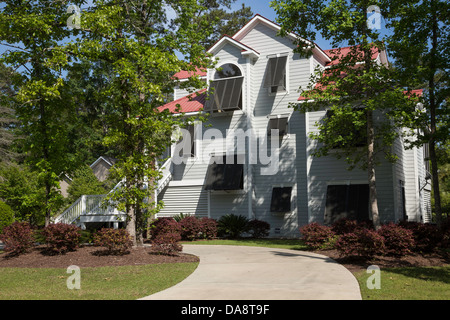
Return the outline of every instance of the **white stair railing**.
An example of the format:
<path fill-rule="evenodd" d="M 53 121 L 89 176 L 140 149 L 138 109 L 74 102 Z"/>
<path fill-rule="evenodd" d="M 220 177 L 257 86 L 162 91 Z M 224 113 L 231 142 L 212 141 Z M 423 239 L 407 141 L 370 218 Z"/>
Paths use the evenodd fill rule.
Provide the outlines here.
<path fill-rule="evenodd" d="M 172 160 L 170 157 L 163 165 L 161 168 L 162 173 L 162 177 L 158 182 L 156 193 L 159 194 L 167 185 L 172 179 L 173 165 Z"/>

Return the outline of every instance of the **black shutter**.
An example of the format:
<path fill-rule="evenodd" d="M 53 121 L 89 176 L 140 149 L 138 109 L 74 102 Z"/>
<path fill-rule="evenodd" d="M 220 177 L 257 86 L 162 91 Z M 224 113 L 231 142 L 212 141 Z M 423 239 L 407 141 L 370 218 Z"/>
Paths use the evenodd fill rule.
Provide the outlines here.
<path fill-rule="evenodd" d="M 276 212 L 283 213 L 291 211 L 291 199 L 292 187 L 275 187 L 272 191 L 272 195 L 270 211 L 272 212 Z"/>
<path fill-rule="evenodd" d="M 237 77 L 235 78 L 211 81 L 210 88 L 207 101 L 206 100 L 205 111 L 209 112 L 220 111 L 236 110 L 242 108 L 242 88 L 244 77 Z"/>
<path fill-rule="evenodd" d="M 274 129 L 278 129 L 279 131 L 279 136 L 283 136 L 287 134 L 288 118 L 286 117 L 282 117 L 278 118 L 273 118 L 269 120 L 269 124 L 268 133 L 269 137 L 271 134 L 271 130 Z"/>
<path fill-rule="evenodd" d="M 326 204 L 324 222 L 326 224 L 331 224 L 342 218 L 347 218 L 360 221 L 364 221 L 369 220 L 369 191 L 368 184 L 363 184 L 359 185 L 330 185 L 327 187 Z"/>
<path fill-rule="evenodd" d="M 206 179 L 205 184 L 205 190 L 236 190 L 243 189 L 243 178 L 244 168 L 243 164 L 237 164 L 237 156 L 234 156 L 234 163 L 227 163 L 226 156 L 217 156 L 212 158 L 212 160 L 208 167 Z"/>
<path fill-rule="evenodd" d="M 267 65 L 264 83 L 264 88 L 275 87 L 285 87 L 285 77 L 286 73 L 287 55 L 282 57 L 278 57 L 270 58 Z"/>

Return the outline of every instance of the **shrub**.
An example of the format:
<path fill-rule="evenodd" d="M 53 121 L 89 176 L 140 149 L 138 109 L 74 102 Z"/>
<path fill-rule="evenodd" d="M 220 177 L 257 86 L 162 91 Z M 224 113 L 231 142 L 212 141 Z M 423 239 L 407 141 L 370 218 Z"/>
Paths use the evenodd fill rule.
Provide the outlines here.
<path fill-rule="evenodd" d="M 248 225 L 249 219 L 240 215 L 228 214 L 221 217 L 218 221 L 218 235 L 233 238 L 240 238 L 241 234 L 248 231 Z"/>
<path fill-rule="evenodd" d="M 14 222 L 14 213 L 10 206 L 5 203 L 6 202 L 0 201 L 0 234 L 1 234 L 4 228 L 10 225 Z"/>
<path fill-rule="evenodd" d="M 59 254 L 63 254 L 69 251 L 75 251 L 79 246 L 81 238 L 81 228 L 74 225 L 61 223 L 51 224 L 44 228 L 41 233 L 47 243 L 47 247 L 50 252 Z"/>
<path fill-rule="evenodd" d="M 129 234 L 126 229 L 119 229 L 103 228 L 96 232 L 93 239 L 94 245 L 104 247 L 106 248 L 106 254 L 113 254 L 122 255 L 128 252 L 132 245 L 133 244 Z"/>
<path fill-rule="evenodd" d="M 248 227 L 249 231 L 254 238 L 261 238 L 266 237 L 269 235 L 270 229 L 270 224 L 264 221 L 254 219 L 248 222 Z"/>
<path fill-rule="evenodd" d="M 160 235 L 169 233 L 173 233 L 178 234 L 180 235 L 182 230 L 180 225 L 177 221 L 170 217 L 163 217 L 155 219 L 152 223 L 151 222 L 150 229 L 151 239 L 157 238 Z"/>
<path fill-rule="evenodd" d="M 170 232 L 168 233 L 163 233 L 159 234 L 156 238 L 152 239 L 152 251 L 159 254 L 168 255 L 175 255 L 182 251 L 182 246 L 178 243 L 181 239 L 181 236 L 177 233 Z"/>
<path fill-rule="evenodd" d="M 336 242 L 335 247 L 339 252 L 343 256 L 353 256 L 368 257 L 372 257 L 376 255 L 383 254 L 385 250 L 384 242 L 384 238 L 374 230 L 366 229 L 356 229 L 354 232 L 341 235 Z"/>
<path fill-rule="evenodd" d="M 200 219 L 199 219 L 194 216 L 186 216 L 179 221 L 179 223 L 181 227 L 181 238 L 184 240 L 189 240 L 191 241 L 200 238 L 202 231 L 202 227 Z"/>
<path fill-rule="evenodd" d="M 200 219 L 201 229 L 201 237 L 204 239 L 212 239 L 216 237 L 217 237 L 218 228 L 217 226 L 218 224 L 216 220 L 210 218 L 204 217 Z"/>
<path fill-rule="evenodd" d="M 18 255 L 27 252 L 34 244 L 34 234 L 32 229 L 30 225 L 26 222 L 15 222 L 10 225 L 4 228 L 3 232 L 0 236 L 0 240 L 4 243 L 4 251 L 9 253 L 12 255 Z"/>
<path fill-rule="evenodd" d="M 299 230 L 302 236 L 302 240 L 304 241 L 307 246 L 313 249 L 317 249 L 324 245 L 331 238 L 335 235 L 331 228 L 331 227 L 319 224 L 320 223 L 313 222 L 299 228 Z"/>
<path fill-rule="evenodd" d="M 388 223 L 390 224 L 383 225 L 377 232 L 384 238 L 384 242 L 386 251 L 384 252 L 388 255 L 399 256 L 410 255 L 415 245 L 415 243 L 412 231 L 402 227 L 394 223 Z"/>
<path fill-rule="evenodd" d="M 373 229 L 373 223 L 370 221 L 358 221 L 351 219 L 346 218 L 342 218 L 333 223 L 331 227 L 332 227 L 333 232 L 338 235 L 341 235 L 354 232 L 358 229 Z"/>
<path fill-rule="evenodd" d="M 442 233 L 436 225 L 414 222 L 403 221 L 398 224 L 403 227 L 412 231 L 415 243 L 414 251 L 419 252 L 430 252 L 436 249 L 440 244 L 442 240 Z"/>

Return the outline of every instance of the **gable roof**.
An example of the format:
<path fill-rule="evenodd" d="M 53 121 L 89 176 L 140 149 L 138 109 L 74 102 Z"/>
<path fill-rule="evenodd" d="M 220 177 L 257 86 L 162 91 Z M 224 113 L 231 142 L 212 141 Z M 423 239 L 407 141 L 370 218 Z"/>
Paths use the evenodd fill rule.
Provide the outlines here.
<path fill-rule="evenodd" d="M 256 58 L 260 55 L 257 51 L 253 49 L 239 41 L 227 35 L 223 35 L 222 38 L 217 41 L 207 52 L 213 54 L 221 48 L 224 43 L 229 43 L 241 49 L 242 53 L 242 55 L 249 55 Z"/>
<path fill-rule="evenodd" d="M 257 13 L 250 21 L 235 34 L 232 38 L 238 41 L 241 41 L 249 31 L 253 29 L 258 23 L 262 23 L 265 25 L 278 32 L 281 30 L 281 26 L 267 18 Z M 287 36 L 294 40 L 300 40 L 314 47 L 313 53 L 320 56 L 327 61 L 331 61 L 328 55 L 315 43 L 309 40 L 303 38 L 295 33 L 291 32 Z"/>

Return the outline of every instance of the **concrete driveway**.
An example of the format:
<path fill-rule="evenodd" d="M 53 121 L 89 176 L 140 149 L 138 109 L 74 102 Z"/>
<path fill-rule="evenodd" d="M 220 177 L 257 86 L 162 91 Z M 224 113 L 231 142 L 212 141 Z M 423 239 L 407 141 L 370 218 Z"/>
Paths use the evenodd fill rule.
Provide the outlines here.
<path fill-rule="evenodd" d="M 192 274 L 183 281 L 172 287 L 160 292 L 141 299 L 142 300 L 360 300 L 361 296 L 358 282 L 351 272 L 344 267 L 328 257 L 308 252 L 271 248 L 238 246 L 194 245 L 183 245 L 183 252 L 196 255 L 200 258 L 199 266 Z"/>

